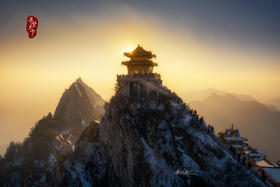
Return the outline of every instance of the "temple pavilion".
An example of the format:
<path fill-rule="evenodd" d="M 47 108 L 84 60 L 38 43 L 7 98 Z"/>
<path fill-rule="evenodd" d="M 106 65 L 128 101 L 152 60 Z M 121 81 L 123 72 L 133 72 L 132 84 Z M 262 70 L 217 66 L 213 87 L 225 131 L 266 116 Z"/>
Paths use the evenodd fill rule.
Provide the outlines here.
<path fill-rule="evenodd" d="M 131 59 L 130 60 L 121 62 L 123 65 L 127 66 L 128 74 L 128 75 L 139 74 L 144 75 L 153 73 L 153 67 L 158 65 L 151 60 L 151 59 L 157 56 L 151 53 L 151 51 L 147 51 L 144 49 L 139 45 L 131 52 L 126 52 L 123 54 L 127 57 Z"/>
<path fill-rule="evenodd" d="M 132 52 L 125 52 L 124 55 L 130 59 L 121 63 L 127 67 L 127 74 L 121 75 L 117 75 L 117 79 L 118 85 L 121 89 L 121 93 L 131 97 L 132 98 L 138 98 L 141 96 L 157 96 L 162 95 L 171 94 L 170 91 L 162 87 L 162 82 L 160 74 L 154 73 L 153 68 L 159 64 L 155 63 L 152 59 L 156 57 L 151 51 L 145 50 L 142 46 L 138 45 Z"/>

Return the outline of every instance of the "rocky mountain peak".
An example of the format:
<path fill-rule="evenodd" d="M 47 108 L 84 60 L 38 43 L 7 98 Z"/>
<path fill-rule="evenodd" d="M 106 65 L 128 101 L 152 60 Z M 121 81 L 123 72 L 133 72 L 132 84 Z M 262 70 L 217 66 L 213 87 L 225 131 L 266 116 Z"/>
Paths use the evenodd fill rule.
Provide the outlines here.
<path fill-rule="evenodd" d="M 159 84 L 150 82 L 151 84 L 141 81 L 130 84 L 120 84 L 117 88 L 116 93 L 105 107 L 105 113 L 100 124 L 94 123 L 85 130 L 81 139 L 74 153 L 69 156 L 65 161 L 63 165 L 63 184 L 67 186 L 76 186 L 80 185 L 85 186 L 190 186 L 263 186 L 263 182 L 249 170 L 240 164 L 233 156 L 230 152 L 219 140 L 214 133 L 209 131 L 203 119 L 198 116 L 196 112 L 192 110 L 174 93 Z M 137 81 L 134 77 L 133 81 Z"/>
<path fill-rule="evenodd" d="M 178 96 L 160 84 L 152 78 L 152 82 L 139 81 L 132 84 L 122 84 L 116 87 L 116 93 L 105 107 L 105 113 L 101 121 L 93 120 L 91 124 L 85 127 L 80 137 L 76 143 L 72 140 L 73 132 L 63 129 L 60 124 L 66 121 L 67 128 L 69 123 L 81 127 L 80 119 L 85 119 L 90 111 L 95 109 L 91 102 L 99 96 L 88 96 L 94 91 L 79 80 L 73 83 L 64 93 L 54 116 L 49 115 L 38 122 L 36 126 L 32 131 L 29 138 L 22 145 L 13 145 L 10 151 L 11 159 L 4 158 L 4 171 L 6 176 L 4 184 L 16 185 L 61 186 L 185 186 L 264 186 L 263 182 L 254 174 L 238 162 L 227 148 L 220 141 L 213 132 L 209 131 L 203 119 L 197 115 L 196 111 L 191 110 Z M 49 149 L 45 150 L 39 149 L 42 145 Z M 23 173 L 21 167 L 26 167 Z"/>
<path fill-rule="evenodd" d="M 63 94 L 54 116 L 50 114 L 39 121 L 23 144 L 14 144 L 10 146 L 8 154 L 1 161 L 4 167 L 0 168 L 0 173 L 5 173 L 4 177 L 0 177 L 0 185 L 13 186 L 121 186 L 125 187 L 132 186 L 264 186 L 263 182 L 253 173 L 237 161 L 226 147 L 207 126 L 202 117 L 198 116 L 196 112 L 191 109 L 174 93 L 162 85 L 159 76 L 150 75 L 146 77 L 122 76 L 118 78 L 118 84 L 115 94 L 105 106 L 105 112 L 99 124 L 98 118 L 102 113 L 97 111 L 105 101 L 80 79 L 76 80 Z M 90 121 L 90 125 L 84 125 Z"/>
<path fill-rule="evenodd" d="M 242 186 L 243 185 L 254 184 L 258 186 L 262 186 L 262 182 L 250 171 L 239 164 L 228 150 L 218 139 L 213 132 L 209 131 L 204 120 L 186 105 L 182 101 L 177 95 L 161 85 L 157 85 L 156 94 L 152 91 L 147 96 L 147 87 L 143 84 L 139 86 L 144 92 L 137 90 L 137 99 L 127 97 L 121 89 L 128 89 L 124 87 L 120 87 L 116 95 L 112 97 L 111 101 L 106 107 L 105 113 L 100 125 L 99 141 L 107 148 L 112 164 L 112 171 L 117 182 L 122 186 L 185 186 L 190 184 L 194 186 L 204 186 L 211 185 L 215 186 L 232 185 Z M 175 174 L 179 167 L 193 174 L 192 176 Z"/>
<path fill-rule="evenodd" d="M 62 96 L 56 109 L 54 114 L 55 118 L 64 120 L 68 122 L 72 127 L 74 131 L 78 130 L 79 132 L 87 126 L 94 120 L 99 120 L 102 116 L 104 112 L 104 101 L 101 96 L 97 93 L 85 83 L 83 82 L 81 78 L 79 78 L 67 89 L 66 89 Z"/>
<path fill-rule="evenodd" d="M 104 112 L 104 101 L 93 89 L 89 87 L 79 78 L 64 92 L 57 107 L 54 116 L 50 113 L 37 122 L 34 127 L 30 130 L 29 136 L 25 139 L 23 143 L 11 143 L 4 158 L 0 160 L 0 186 L 57 186 L 59 177 L 58 169 L 66 157 L 75 150 L 75 143 L 80 137 L 82 132 L 88 127 L 91 122 L 100 120 Z M 91 134 L 95 130 L 91 125 L 88 130 Z M 82 137 L 87 137 L 87 131 L 85 131 Z"/>

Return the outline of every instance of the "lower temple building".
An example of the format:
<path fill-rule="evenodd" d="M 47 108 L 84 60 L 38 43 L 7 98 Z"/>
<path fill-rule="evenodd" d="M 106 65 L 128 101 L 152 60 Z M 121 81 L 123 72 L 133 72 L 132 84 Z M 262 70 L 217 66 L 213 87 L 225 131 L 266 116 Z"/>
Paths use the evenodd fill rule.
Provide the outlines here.
<path fill-rule="evenodd" d="M 225 132 L 221 132 L 219 133 L 219 137 L 228 147 L 233 153 L 237 159 L 247 167 L 251 168 L 257 175 L 265 181 L 269 183 L 273 186 L 280 187 L 280 169 L 279 165 L 275 163 L 268 160 L 266 155 L 262 153 L 258 150 L 254 148 L 253 148 L 244 141 L 248 141 L 249 140 L 245 138 L 240 136 L 238 129 L 235 129 L 232 124 L 230 128 L 225 130 Z"/>

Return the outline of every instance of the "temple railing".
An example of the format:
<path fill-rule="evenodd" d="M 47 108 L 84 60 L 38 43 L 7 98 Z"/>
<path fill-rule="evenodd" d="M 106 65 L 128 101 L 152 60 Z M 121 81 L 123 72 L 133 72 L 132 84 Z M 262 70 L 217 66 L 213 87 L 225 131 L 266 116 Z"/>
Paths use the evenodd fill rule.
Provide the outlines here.
<path fill-rule="evenodd" d="M 160 80 L 161 78 L 160 74 L 154 73 L 147 73 L 145 74 L 139 74 L 127 75 L 121 74 L 123 75 L 117 75 L 117 80 L 120 80 L 134 78 L 140 78 L 146 80 Z"/>

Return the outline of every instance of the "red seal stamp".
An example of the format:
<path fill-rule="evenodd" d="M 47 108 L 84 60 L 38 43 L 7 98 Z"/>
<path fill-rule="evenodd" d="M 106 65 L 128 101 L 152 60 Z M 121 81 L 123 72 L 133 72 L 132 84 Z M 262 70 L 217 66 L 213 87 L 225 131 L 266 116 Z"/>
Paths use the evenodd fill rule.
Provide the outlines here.
<path fill-rule="evenodd" d="M 34 16 L 28 16 L 27 19 L 26 30 L 28 33 L 29 38 L 33 38 L 35 37 L 37 33 L 38 23 L 38 19 Z"/>

